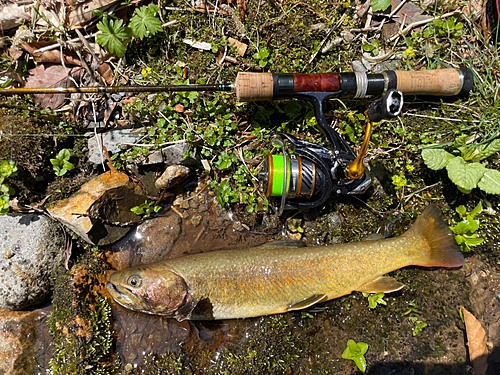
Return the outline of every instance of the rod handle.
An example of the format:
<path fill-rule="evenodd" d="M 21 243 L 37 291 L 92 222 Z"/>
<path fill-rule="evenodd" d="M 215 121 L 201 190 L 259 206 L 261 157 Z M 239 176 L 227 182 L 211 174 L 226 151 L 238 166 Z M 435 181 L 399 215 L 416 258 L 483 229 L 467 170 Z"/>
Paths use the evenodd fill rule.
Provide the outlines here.
<path fill-rule="evenodd" d="M 473 75 L 471 70 L 467 68 L 456 69 L 454 68 L 441 69 L 418 71 L 394 71 L 397 77 L 397 84 L 396 89 L 407 95 L 415 95 L 452 96 L 460 94 L 466 94 L 472 89 L 473 83 Z"/>
<path fill-rule="evenodd" d="M 273 98 L 273 78 L 272 73 L 261 73 L 239 72 L 236 79 L 236 94 L 238 101 L 243 102 L 261 101 L 272 100 Z"/>

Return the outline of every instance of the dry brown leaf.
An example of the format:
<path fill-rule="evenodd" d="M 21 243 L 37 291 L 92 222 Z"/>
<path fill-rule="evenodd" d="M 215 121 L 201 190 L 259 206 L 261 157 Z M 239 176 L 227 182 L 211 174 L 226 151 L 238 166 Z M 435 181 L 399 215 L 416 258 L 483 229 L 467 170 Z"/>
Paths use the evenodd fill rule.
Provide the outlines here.
<path fill-rule="evenodd" d="M 84 26 L 94 17 L 93 10 L 99 10 L 103 11 L 120 0 L 89 0 L 84 2 L 75 2 L 72 6 L 68 8 L 67 21 L 70 27 L 79 27 Z"/>
<path fill-rule="evenodd" d="M 61 55 L 60 50 L 56 50 L 58 49 L 48 51 L 35 53 L 35 51 L 39 49 L 47 46 L 53 44 L 53 42 L 34 42 L 30 43 L 22 43 L 20 46 L 22 49 L 31 54 L 36 62 L 47 63 L 61 64 Z M 83 66 L 82 63 L 74 52 L 70 52 L 63 55 L 65 64 L 70 65 Z"/>
<path fill-rule="evenodd" d="M 114 74 L 109 64 L 105 63 L 104 63 L 99 66 L 97 70 L 100 75 L 107 85 L 109 85 L 113 82 L 114 78 Z"/>
<path fill-rule="evenodd" d="M 83 68 L 77 67 L 70 69 L 65 69 L 62 65 L 50 64 L 42 64 L 29 71 L 30 74 L 27 81 L 26 87 L 36 88 L 61 87 L 74 87 L 73 81 L 69 79 L 69 76 L 73 77 L 78 83 L 81 75 L 85 72 Z M 34 101 L 44 107 L 55 109 L 64 103 L 68 94 L 41 94 L 39 95 L 34 95 Z"/>
<path fill-rule="evenodd" d="M 237 51 L 240 56 L 243 57 L 248 47 L 248 45 L 237 40 L 231 37 L 229 37 L 228 40 L 229 44 L 233 44 L 237 47 Z"/>
<path fill-rule="evenodd" d="M 397 23 L 407 25 L 411 24 L 411 23 L 419 21 L 423 19 L 427 19 L 430 17 L 427 15 L 423 15 L 424 11 L 418 6 L 411 2 L 406 2 L 398 11 L 393 18 Z M 391 0 L 392 9 L 395 9 L 403 0 Z"/>
<path fill-rule="evenodd" d="M 469 355 L 471 360 L 475 375 L 485 375 L 488 367 L 487 361 L 488 355 L 488 351 L 486 343 L 487 341 L 486 334 L 480 322 L 469 312 L 465 308 L 461 306 L 466 328 L 467 338 L 469 350 Z"/>

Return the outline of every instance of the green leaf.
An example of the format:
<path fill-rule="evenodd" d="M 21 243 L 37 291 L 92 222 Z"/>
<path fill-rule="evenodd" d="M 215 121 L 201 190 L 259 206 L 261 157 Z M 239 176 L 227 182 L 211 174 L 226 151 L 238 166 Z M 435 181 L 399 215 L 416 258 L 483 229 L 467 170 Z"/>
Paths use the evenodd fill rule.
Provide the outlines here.
<path fill-rule="evenodd" d="M 114 54 L 119 57 L 123 55 L 125 51 L 125 46 L 122 41 L 131 38 L 132 30 L 128 27 L 122 27 L 123 23 L 123 20 L 119 19 L 115 21 L 113 20 L 109 20 L 105 17 L 97 24 L 97 28 L 103 33 L 97 34 L 96 39 L 97 43 L 104 47 L 108 49 L 109 52 Z"/>
<path fill-rule="evenodd" d="M 368 349 L 368 345 L 362 342 L 358 343 L 352 340 L 348 340 L 347 347 L 342 354 L 342 358 L 346 359 L 353 360 L 357 366 L 362 372 L 366 372 L 366 360 L 364 356 Z"/>
<path fill-rule="evenodd" d="M 74 165 L 68 161 L 64 161 L 63 166 L 63 168 L 67 170 L 68 171 L 74 169 Z"/>
<path fill-rule="evenodd" d="M 485 168 L 486 170 L 481 178 L 477 184 L 479 188 L 489 194 L 500 194 L 500 171 L 487 168 Z"/>
<path fill-rule="evenodd" d="M 471 211 L 470 216 L 474 218 L 482 212 L 482 201 L 480 201 L 476 207 Z"/>
<path fill-rule="evenodd" d="M 465 217 L 466 215 L 466 207 L 463 205 L 460 206 L 456 208 L 456 212 L 461 216 L 459 217 Z"/>
<path fill-rule="evenodd" d="M 131 19 L 130 24 L 133 31 L 134 36 L 135 36 L 142 40 L 147 34 L 153 35 L 162 30 L 161 23 L 160 19 L 155 16 L 158 11 L 156 4 L 148 6 L 143 6 L 137 10 L 136 15 Z"/>
<path fill-rule="evenodd" d="M 462 157 L 458 156 L 450 160 L 446 166 L 450 180 L 458 186 L 458 187 L 469 191 L 475 188 L 485 173 L 487 169 L 485 166 L 479 163 L 467 163 Z"/>
<path fill-rule="evenodd" d="M 439 170 L 445 167 L 451 159 L 453 159 L 455 156 L 442 149 L 422 149 L 422 156 L 427 167 L 433 170 Z"/>
<path fill-rule="evenodd" d="M 64 160 L 69 160 L 71 156 L 71 155 L 68 149 L 61 149 L 57 156 L 57 159 Z"/>
<path fill-rule="evenodd" d="M 385 11 L 391 4 L 391 0 L 371 0 L 371 5 L 374 12 Z"/>

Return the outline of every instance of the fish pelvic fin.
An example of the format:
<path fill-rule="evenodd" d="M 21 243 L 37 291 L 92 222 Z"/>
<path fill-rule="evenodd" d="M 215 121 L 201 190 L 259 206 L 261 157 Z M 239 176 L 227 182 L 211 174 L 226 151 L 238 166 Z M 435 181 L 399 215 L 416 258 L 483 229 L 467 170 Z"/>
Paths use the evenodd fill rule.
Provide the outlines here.
<path fill-rule="evenodd" d="M 380 277 L 367 283 L 356 289 L 356 291 L 366 293 L 373 293 L 382 292 L 386 293 L 393 292 L 399 290 L 405 286 L 401 283 L 395 280 L 394 278 L 385 276 Z"/>
<path fill-rule="evenodd" d="M 425 209 L 416 221 L 412 228 L 406 233 L 409 235 L 416 235 L 421 237 L 424 241 L 427 247 L 424 257 L 413 264 L 426 267 L 445 267 L 449 268 L 460 267 L 464 265 L 464 258 L 459 246 L 456 243 L 453 234 L 442 217 L 440 209 L 433 205 Z"/>
<path fill-rule="evenodd" d="M 287 311 L 289 311 L 300 310 L 311 306 L 318 303 L 326 301 L 328 298 L 326 294 L 314 294 L 312 296 L 298 302 L 293 303 L 288 306 Z"/>

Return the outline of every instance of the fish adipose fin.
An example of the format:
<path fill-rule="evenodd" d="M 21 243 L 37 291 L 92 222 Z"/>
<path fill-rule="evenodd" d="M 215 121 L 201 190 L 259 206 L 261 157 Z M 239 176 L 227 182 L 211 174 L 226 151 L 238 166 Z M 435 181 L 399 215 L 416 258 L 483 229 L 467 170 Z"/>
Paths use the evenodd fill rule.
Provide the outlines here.
<path fill-rule="evenodd" d="M 373 293 L 382 292 L 387 293 L 396 291 L 401 289 L 405 285 L 390 277 L 382 276 L 367 283 L 356 289 L 356 291 L 366 293 Z"/>
<path fill-rule="evenodd" d="M 309 307 L 313 305 L 327 300 L 327 295 L 325 294 L 314 294 L 314 295 L 298 302 L 290 304 L 288 307 L 287 311 L 300 310 Z"/>
<path fill-rule="evenodd" d="M 424 239 L 428 249 L 425 253 L 424 259 L 418 260 L 413 264 L 428 267 L 460 267 L 464 265 L 464 257 L 459 247 L 456 243 L 453 234 L 441 216 L 441 211 L 436 206 L 432 205 L 426 208 L 416 221 L 412 228 L 406 233 L 409 235 L 419 235 Z"/>

